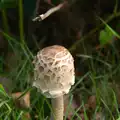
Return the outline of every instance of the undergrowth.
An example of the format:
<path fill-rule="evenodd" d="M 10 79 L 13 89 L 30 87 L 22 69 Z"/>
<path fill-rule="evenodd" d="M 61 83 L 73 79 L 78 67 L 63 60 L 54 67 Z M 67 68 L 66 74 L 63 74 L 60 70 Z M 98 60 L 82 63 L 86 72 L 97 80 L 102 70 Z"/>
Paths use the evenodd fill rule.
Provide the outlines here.
<path fill-rule="evenodd" d="M 91 116 L 92 120 L 96 120 L 97 113 L 100 113 L 100 120 L 119 120 L 120 113 L 119 112 L 119 102 L 118 102 L 120 98 L 118 97 L 119 87 L 120 57 L 118 51 L 117 51 L 114 43 L 113 38 L 119 39 L 119 33 L 115 32 L 108 24 L 107 22 L 99 18 L 105 29 L 101 30 L 99 39 L 100 41 L 99 50 L 95 50 L 95 55 L 87 55 L 87 50 L 85 54 L 78 54 L 77 57 L 82 58 L 82 62 L 87 61 L 87 64 L 89 67 L 88 71 L 82 76 L 76 76 L 76 82 L 74 86 L 72 86 L 70 93 L 68 106 L 67 106 L 65 115 L 64 120 L 67 120 L 68 115 L 72 110 L 72 115 L 71 120 L 75 120 L 77 117 L 77 120 L 82 120 L 79 111 L 83 110 L 85 120 L 89 120 L 89 116 Z M 17 120 L 26 119 L 23 114 L 30 113 L 32 120 L 36 119 L 37 120 L 50 120 L 50 115 L 51 107 L 50 100 L 45 98 L 41 93 L 37 92 L 37 90 L 31 86 L 32 80 L 34 79 L 33 74 L 33 67 L 32 63 L 35 53 L 30 50 L 27 45 L 25 41 L 24 31 L 23 29 L 24 25 L 23 21 L 23 17 L 22 0 L 19 0 L 19 27 L 20 35 L 19 40 L 10 35 L 9 30 L 9 26 L 7 20 L 5 9 L 2 10 L 3 19 L 4 23 L 4 29 L 0 31 L 1 33 L 9 43 L 9 51 L 11 51 L 13 55 L 13 59 L 11 56 L 8 60 L 14 59 L 18 62 L 13 62 L 8 65 L 5 61 L 4 56 L 0 56 L 0 71 L 1 79 L 5 78 L 9 80 L 10 84 L 6 86 L 10 89 L 9 90 L 4 87 L 4 85 L 0 84 L 0 120 Z M 10 93 L 14 93 L 16 92 L 20 92 L 24 93 L 19 97 L 21 97 L 30 92 L 30 107 L 26 109 L 20 108 L 16 106 L 12 97 Z M 96 105 L 94 109 L 90 110 L 85 107 L 89 96 L 93 96 L 92 95 L 96 97 Z M 80 105 L 75 110 L 72 106 L 74 98 L 74 93 L 77 91 L 80 95 L 82 101 Z M 110 52 L 109 51 L 102 55 L 102 52 L 106 43 L 109 48 Z M 4 73 L 4 65 L 9 66 L 10 71 Z M 71 47 L 71 52 L 74 47 Z"/>

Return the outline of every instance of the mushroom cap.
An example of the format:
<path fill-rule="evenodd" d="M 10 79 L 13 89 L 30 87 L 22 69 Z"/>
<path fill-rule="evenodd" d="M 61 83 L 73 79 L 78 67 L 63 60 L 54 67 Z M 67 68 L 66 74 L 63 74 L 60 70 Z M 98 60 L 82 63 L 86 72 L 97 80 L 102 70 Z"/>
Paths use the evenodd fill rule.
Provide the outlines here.
<path fill-rule="evenodd" d="M 64 47 L 59 45 L 55 45 L 47 47 L 44 48 L 40 51 L 38 53 L 35 57 L 34 62 L 33 60 L 34 67 L 35 65 L 34 72 L 34 77 L 33 86 L 37 87 L 39 91 L 41 91 L 46 97 L 51 98 L 55 98 L 68 93 L 71 87 L 71 85 L 73 85 L 75 81 L 74 68 L 74 60 L 72 56 L 68 50 Z"/>

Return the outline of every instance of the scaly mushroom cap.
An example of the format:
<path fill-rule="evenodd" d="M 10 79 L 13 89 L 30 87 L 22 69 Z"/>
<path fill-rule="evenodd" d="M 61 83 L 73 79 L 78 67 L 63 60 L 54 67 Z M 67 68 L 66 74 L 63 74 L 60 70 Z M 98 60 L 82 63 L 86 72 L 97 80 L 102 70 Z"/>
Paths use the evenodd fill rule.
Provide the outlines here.
<path fill-rule="evenodd" d="M 68 50 L 65 47 L 57 45 L 52 45 L 54 46 L 47 47 L 38 52 L 38 53 L 33 62 L 35 66 L 34 72 L 34 76 L 35 78 L 33 82 L 33 86 L 37 87 L 46 97 L 51 98 L 59 97 L 60 96 L 68 93 L 70 88 L 71 88 L 71 85 L 73 85 L 75 80 L 74 71 L 74 61 L 72 56 Z"/>

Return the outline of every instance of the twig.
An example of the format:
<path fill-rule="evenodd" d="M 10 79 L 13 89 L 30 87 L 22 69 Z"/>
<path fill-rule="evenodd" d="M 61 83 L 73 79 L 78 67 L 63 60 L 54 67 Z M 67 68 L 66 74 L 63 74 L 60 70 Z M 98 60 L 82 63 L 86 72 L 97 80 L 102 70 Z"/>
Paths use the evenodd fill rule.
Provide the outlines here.
<path fill-rule="evenodd" d="M 49 10 L 44 14 L 42 14 L 32 20 L 35 21 L 42 21 L 43 20 L 55 12 L 59 10 L 63 7 L 64 3 L 59 4 L 58 6 L 54 7 Z"/>

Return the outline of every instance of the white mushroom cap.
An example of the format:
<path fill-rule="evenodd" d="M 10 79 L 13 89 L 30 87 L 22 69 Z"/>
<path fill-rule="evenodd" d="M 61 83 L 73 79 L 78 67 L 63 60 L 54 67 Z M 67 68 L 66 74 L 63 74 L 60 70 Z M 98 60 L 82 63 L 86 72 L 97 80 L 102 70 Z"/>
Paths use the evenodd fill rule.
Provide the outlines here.
<path fill-rule="evenodd" d="M 65 47 L 57 45 L 55 45 L 48 47 L 44 48 L 40 51 L 38 53 L 33 62 L 35 66 L 34 73 L 34 77 L 35 77 L 33 82 L 33 86 L 37 87 L 39 91 L 41 91 L 46 97 L 51 98 L 59 97 L 60 96 L 68 93 L 71 87 L 71 85 L 73 85 L 75 81 L 74 68 L 74 61 L 72 56 L 68 50 Z"/>

